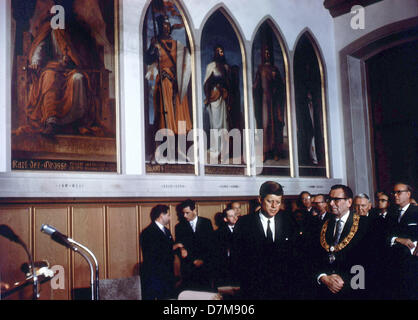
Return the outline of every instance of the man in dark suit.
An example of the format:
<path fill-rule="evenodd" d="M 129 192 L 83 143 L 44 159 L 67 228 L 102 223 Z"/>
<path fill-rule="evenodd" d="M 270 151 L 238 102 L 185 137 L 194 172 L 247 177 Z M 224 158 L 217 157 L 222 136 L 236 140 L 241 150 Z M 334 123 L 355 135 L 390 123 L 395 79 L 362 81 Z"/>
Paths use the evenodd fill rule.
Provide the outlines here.
<path fill-rule="evenodd" d="M 313 197 L 313 199 L 312 204 L 314 208 L 314 209 L 317 213 L 316 217 L 315 215 L 317 221 L 321 222 L 321 224 L 327 220 L 331 217 L 331 213 L 328 210 L 327 196 L 323 194 L 318 194 Z"/>
<path fill-rule="evenodd" d="M 357 299 L 371 297 L 371 290 L 375 281 L 374 276 L 373 264 L 376 258 L 373 253 L 373 249 L 376 243 L 374 239 L 374 233 L 369 232 L 369 222 L 368 217 L 362 217 L 355 213 L 350 211 L 353 201 L 353 194 L 350 188 L 344 185 L 334 185 L 330 191 L 328 200 L 332 213 L 332 217 L 323 224 L 320 234 L 320 244 L 314 274 L 319 285 L 319 298 L 324 299 Z"/>
<path fill-rule="evenodd" d="M 292 223 L 289 217 L 279 210 L 283 194 L 283 190 L 281 185 L 272 181 L 267 181 L 261 185 L 259 199 L 262 207 L 259 211 L 241 217 L 238 221 L 234 229 L 234 250 L 240 283 L 242 299 L 290 299 L 290 275 L 292 271 L 292 245 L 294 234 Z"/>
<path fill-rule="evenodd" d="M 238 219 L 237 213 L 233 207 L 228 206 L 222 213 L 223 222 L 215 232 L 215 240 L 214 244 L 215 248 L 214 257 L 214 269 L 215 287 L 230 285 L 234 285 L 236 281 L 235 271 L 233 267 L 232 258 L 233 252 L 233 234 L 236 223 Z"/>
<path fill-rule="evenodd" d="M 180 253 L 181 263 L 182 289 L 209 290 L 212 288 L 212 282 L 213 230 L 212 225 L 210 220 L 206 218 L 198 216 L 196 205 L 193 200 L 188 199 L 180 204 L 179 209 L 183 216 L 179 223 L 175 226 L 176 243 L 181 244 Z"/>
<path fill-rule="evenodd" d="M 395 298 L 394 292 L 392 288 L 389 284 L 393 282 L 393 267 L 392 269 L 393 261 L 391 255 L 391 249 L 387 242 L 388 233 L 390 230 L 391 216 L 389 213 L 392 209 L 390 205 L 390 198 L 388 194 L 383 191 L 378 191 L 375 193 L 376 207 L 369 211 L 369 218 L 371 226 L 371 232 L 375 232 L 377 244 L 375 249 L 379 258 L 379 266 L 376 266 L 375 273 L 376 271 L 376 276 L 379 281 L 375 283 L 376 285 L 376 298 L 381 299 L 388 299 Z M 381 285 L 383 282 L 385 285 Z"/>
<path fill-rule="evenodd" d="M 394 184 L 392 195 L 394 196 L 394 201 L 398 208 L 397 212 L 389 213 L 390 225 L 390 229 L 388 239 L 391 250 L 391 256 L 395 265 L 392 270 L 399 272 L 393 275 L 394 283 L 394 290 L 398 292 L 400 298 L 413 299 L 418 299 L 418 247 L 417 243 L 418 239 L 418 208 L 410 203 L 410 200 L 413 190 L 411 186 L 402 182 Z"/>
<path fill-rule="evenodd" d="M 167 299 L 175 297 L 174 255 L 174 251 L 179 245 L 173 247 L 173 240 L 170 231 L 167 227 L 170 221 L 170 214 L 168 206 L 164 205 L 157 205 L 151 211 L 150 216 L 152 221 L 150 225 L 143 230 L 140 236 L 140 244 L 142 249 L 143 261 L 141 268 L 142 295 L 144 300 Z"/>
<path fill-rule="evenodd" d="M 307 191 L 302 191 L 299 195 L 298 201 L 299 203 L 300 208 L 304 213 L 307 216 L 312 216 L 314 212 L 313 209 L 314 209 L 312 205 L 312 195 Z"/>

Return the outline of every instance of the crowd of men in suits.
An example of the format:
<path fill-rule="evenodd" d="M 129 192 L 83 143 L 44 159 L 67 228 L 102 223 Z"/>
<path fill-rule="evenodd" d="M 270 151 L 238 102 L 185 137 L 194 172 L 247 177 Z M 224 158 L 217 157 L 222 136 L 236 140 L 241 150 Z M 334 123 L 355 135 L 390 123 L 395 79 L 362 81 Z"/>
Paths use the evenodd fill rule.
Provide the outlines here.
<path fill-rule="evenodd" d="M 169 207 L 162 205 L 155 206 L 151 212 L 152 223 L 141 233 L 140 240 L 143 256 L 141 275 L 144 299 L 163 299 L 174 298 L 182 290 L 216 291 L 221 286 L 240 287 L 233 299 L 275 300 L 280 299 L 418 299 L 418 208 L 412 201 L 413 187 L 403 182 L 395 183 L 390 197 L 387 193 L 377 191 L 375 209 L 366 193 L 354 196 L 351 189 L 344 185 L 334 185 L 328 194 L 313 195 L 305 191 L 300 194 L 297 207 L 292 209 L 290 203 L 285 202 L 282 185 L 273 181 L 267 181 L 260 188 L 257 208 L 242 216 L 239 202 L 232 203 L 215 219 L 218 229 L 214 231 L 210 220 L 198 215 L 196 203 L 190 199 L 182 202 L 177 208 L 180 220 L 175 227 L 175 241 L 167 227 L 170 221 Z M 181 278 L 176 280 L 173 267 L 176 254 L 179 258 Z"/>

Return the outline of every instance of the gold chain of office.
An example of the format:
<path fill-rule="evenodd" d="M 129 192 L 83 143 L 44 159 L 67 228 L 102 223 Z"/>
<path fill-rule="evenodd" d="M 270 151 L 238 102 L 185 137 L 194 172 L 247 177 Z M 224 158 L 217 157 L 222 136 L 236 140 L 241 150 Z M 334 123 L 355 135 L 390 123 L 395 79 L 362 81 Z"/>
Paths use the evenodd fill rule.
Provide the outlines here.
<path fill-rule="evenodd" d="M 320 241 L 321 245 L 326 251 L 337 252 L 341 250 L 347 246 L 353 238 L 356 233 L 357 232 L 359 223 L 360 217 L 358 214 L 354 214 L 353 217 L 353 223 L 349 233 L 340 243 L 335 246 L 331 246 L 326 242 L 325 237 L 325 236 L 329 222 L 329 220 L 326 221 L 323 226 L 321 232 L 320 237 Z"/>

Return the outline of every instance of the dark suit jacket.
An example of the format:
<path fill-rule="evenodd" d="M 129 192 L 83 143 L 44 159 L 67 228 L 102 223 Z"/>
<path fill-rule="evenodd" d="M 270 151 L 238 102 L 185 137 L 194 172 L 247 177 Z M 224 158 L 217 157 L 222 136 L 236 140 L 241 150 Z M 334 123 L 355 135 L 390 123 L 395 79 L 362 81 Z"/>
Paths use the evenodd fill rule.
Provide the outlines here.
<path fill-rule="evenodd" d="M 392 291 L 396 293 L 394 298 L 409 299 L 418 299 L 418 257 L 411 255 L 409 248 L 396 242 L 389 250 L 389 258 L 391 263 L 389 276 L 392 280 L 391 287 Z M 399 212 L 391 212 L 389 216 L 389 223 L 390 225 L 387 240 L 388 244 L 393 237 L 409 238 L 413 241 L 418 241 L 418 207 L 410 204 L 407 210 L 403 215 L 399 223 L 398 222 Z"/>
<path fill-rule="evenodd" d="M 418 207 L 410 204 L 408 208 L 402 217 L 399 223 L 398 222 L 399 212 L 393 212 L 389 215 L 390 223 L 391 223 L 389 235 L 389 241 L 393 237 L 409 238 L 413 241 L 418 241 Z"/>
<path fill-rule="evenodd" d="M 152 222 L 149 226 L 142 231 L 140 238 L 140 243 L 143 255 L 143 263 L 141 267 L 141 278 L 143 286 L 143 295 L 144 299 L 163 299 L 170 298 L 173 293 L 175 281 L 174 274 L 174 263 L 173 242 L 169 229 L 165 228 L 166 232 L 168 232 L 169 236 L 165 235 L 155 222 Z"/>
<path fill-rule="evenodd" d="M 292 223 L 288 215 L 280 211 L 275 217 L 275 240 L 273 245 L 267 243 L 266 237 L 259 216 L 259 212 L 243 216 L 239 219 L 234 229 L 234 250 L 238 274 L 240 281 L 241 292 L 243 299 L 284 299 L 289 298 L 289 276 L 292 271 L 292 267 L 293 259 L 292 252 L 294 237 L 294 232 Z"/>
<path fill-rule="evenodd" d="M 227 224 L 223 224 L 215 231 L 214 252 L 214 264 L 213 262 L 214 270 L 213 269 L 217 287 L 218 286 L 235 284 L 235 272 L 233 266 L 232 260 L 233 252 L 233 234 Z"/>
<path fill-rule="evenodd" d="M 176 243 L 182 243 L 189 254 L 185 259 L 181 259 L 181 271 L 183 279 L 186 281 L 192 277 L 194 282 L 202 280 L 204 282 L 211 277 L 211 264 L 213 240 L 213 230 L 211 222 L 209 219 L 202 217 L 198 217 L 195 233 L 192 229 L 189 222 L 183 220 L 178 223 L 175 228 Z M 203 260 L 204 264 L 199 270 L 193 265 L 193 261 L 197 259 Z"/>
<path fill-rule="evenodd" d="M 358 230 L 348 245 L 339 251 L 334 253 L 336 260 L 332 263 L 329 262 L 329 254 L 320 244 L 318 245 L 319 251 L 317 255 L 318 259 L 316 262 L 315 282 L 317 276 L 322 273 L 331 274 L 338 274 L 344 280 L 344 286 L 340 292 L 334 295 L 329 290 L 324 284 L 320 286 L 319 298 L 326 299 L 330 298 L 341 299 L 356 299 L 372 297 L 371 289 L 376 287 L 372 285 L 375 281 L 374 274 L 376 267 L 377 258 L 375 254 L 376 240 L 375 235 L 370 228 L 370 221 L 369 217 L 361 216 L 359 223 Z M 351 288 L 351 281 L 353 277 L 359 274 L 358 270 L 351 274 L 352 268 L 355 265 L 364 267 L 365 283 L 365 289 L 356 289 Z M 327 243 L 331 246 L 334 236 L 334 230 L 336 221 L 334 217 L 329 220 L 325 238 Z M 340 239 L 340 243 L 348 235 L 353 224 L 353 219 L 354 213 L 351 212 L 345 224 Z"/>

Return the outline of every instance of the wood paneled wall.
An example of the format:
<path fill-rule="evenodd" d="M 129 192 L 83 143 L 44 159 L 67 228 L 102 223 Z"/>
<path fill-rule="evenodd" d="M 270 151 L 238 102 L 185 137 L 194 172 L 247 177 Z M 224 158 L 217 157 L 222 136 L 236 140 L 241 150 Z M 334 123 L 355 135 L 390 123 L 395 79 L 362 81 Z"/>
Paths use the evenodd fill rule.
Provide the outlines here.
<path fill-rule="evenodd" d="M 80 256 L 54 241 L 48 236 L 40 231 L 42 224 L 48 224 L 54 226 L 57 230 L 89 248 L 95 255 L 99 263 L 100 273 L 100 278 L 121 278 L 128 277 L 138 274 L 141 251 L 139 244 L 139 236 L 141 231 L 150 224 L 150 211 L 157 204 L 166 204 L 170 206 L 171 218 L 170 228 L 173 235 L 175 226 L 178 222 L 176 207 L 180 202 L 172 199 L 163 199 L 148 201 L 140 199 L 102 199 L 90 200 L 64 199 L 56 200 L 31 199 L 15 201 L 0 200 L 0 224 L 6 224 L 25 242 L 36 261 L 47 260 L 51 267 L 63 268 L 64 272 L 62 279 L 55 279 L 41 286 L 41 299 L 63 300 L 72 299 L 72 290 L 78 288 L 87 288 L 90 284 L 90 270 L 86 261 Z M 23 273 L 20 269 L 22 264 L 27 262 L 27 255 L 21 246 L 0 236 L 0 280 L 7 283 L 12 284 L 25 278 Z M 210 218 L 215 229 L 214 217 L 216 213 L 222 211 L 231 200 L 202 200 L 196 199 L 199 216 Z M 31 285 L 24 290 L 8 297 L 8 299 L 31 299 Z M 242 214 L 247 214 L 249 208 L 248 199 L 236 199 L 242 204 Z M 63 288 L 51 289 L 52 281 Z"/>

